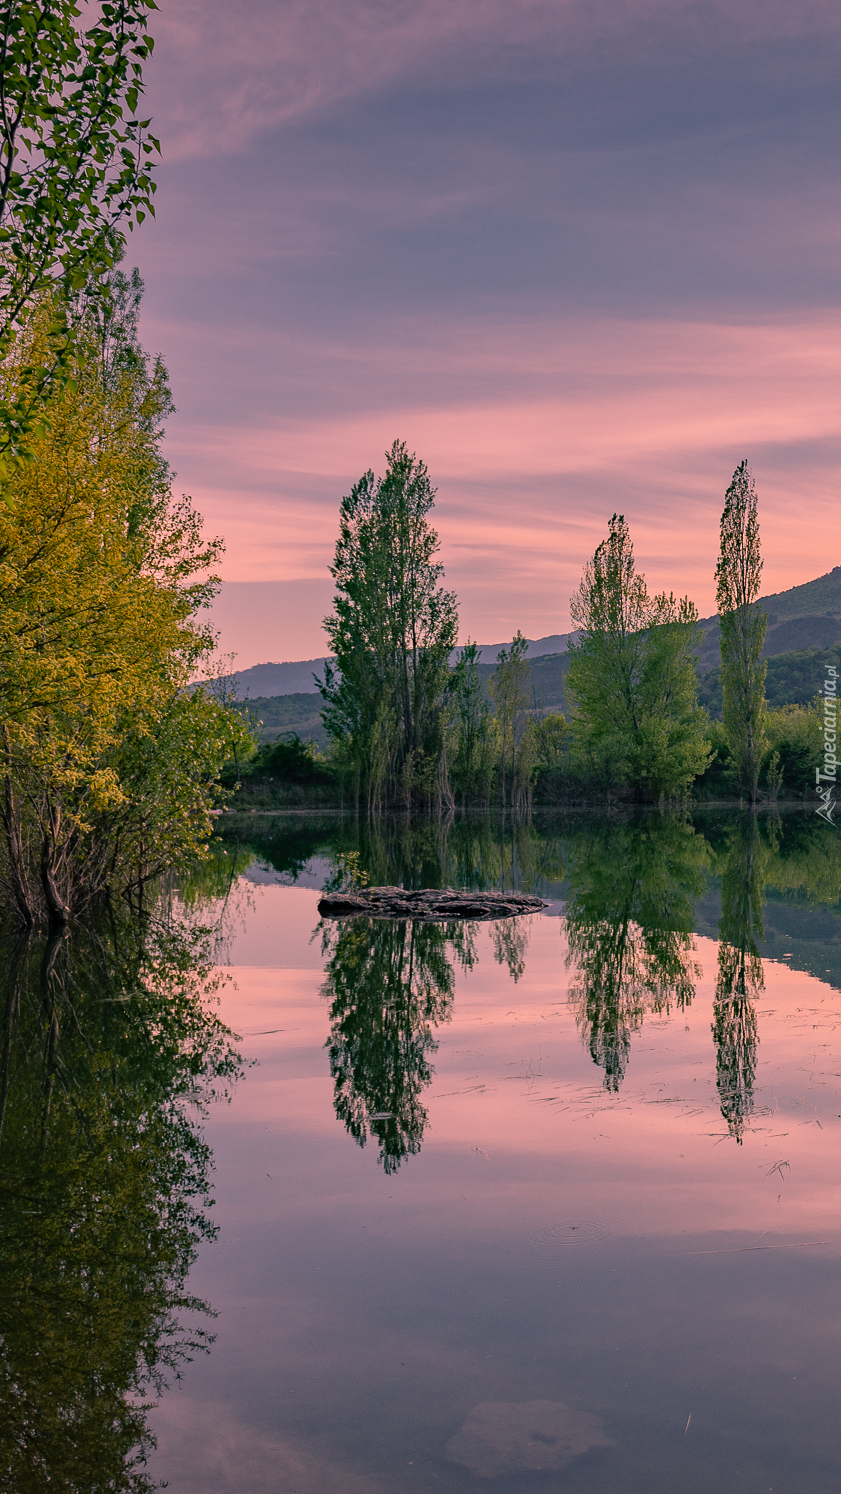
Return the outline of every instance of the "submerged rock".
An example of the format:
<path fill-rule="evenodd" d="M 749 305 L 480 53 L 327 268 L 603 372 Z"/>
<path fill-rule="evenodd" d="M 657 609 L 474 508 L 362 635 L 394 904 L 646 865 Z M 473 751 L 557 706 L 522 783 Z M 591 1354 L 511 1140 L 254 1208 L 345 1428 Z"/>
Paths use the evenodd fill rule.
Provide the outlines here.
<path fill-rule="evenodd" d="M 480 921 L 505 918 L 539 911 L 548 905 L 543 899 L 518 892 L 475 892 L 453 889 L 406 890 L 398 887 L 375 887 L 357 891 L 325 894 L 317 906 L 322 917 L 339 918 L 364 915 L 373 918 L 445 922 L 457 919 Z"/>
<path fill-rule="evenodd" d="M 605 1435 L 602 1421 L 593 1414 L 554 1401 L 531 1401 L 520 1403 L 482 1403 L 474 1408 L 467 1419 L 446 1445 L 446 1457 L 465 1467 L 476 1477 L 490 1479 L 526 1472 L 549 1472 L 561 1470 L 576 1458 L 594 1449 L 614 1446 Z"/>

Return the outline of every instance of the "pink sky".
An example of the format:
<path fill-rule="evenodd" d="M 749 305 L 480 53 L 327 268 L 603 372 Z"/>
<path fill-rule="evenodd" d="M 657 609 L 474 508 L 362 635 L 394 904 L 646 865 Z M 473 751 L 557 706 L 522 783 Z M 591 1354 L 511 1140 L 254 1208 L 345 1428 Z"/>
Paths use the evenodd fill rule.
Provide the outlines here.
<path fill-rule="evenodd" d="M 569 597 L 613 510 L 626 513 L 649 584 L 688 593 L 710 614 L 721 496 L 738 461 L 751 461 L 760 495 L 767 592 L 822 575 L 840 559 L 834 524 L 841 444 L 838 272 L 837 65 L 841 22 L 828 4 L 695 6 L 670 3 L 522 4 L 516 14 L 496 0 L 388 6 L 333 0 L 276 7 L 251 0 L 238 10 L 177 0 L 161 13 L 149 94 L 165 149 L 157 217 L 129 245 L 148 283 L 142 335 L 169 363 L 177 408 L 168 443 L 178 488 L 191 492 L 210 529 L 226 536 L 225 579 L 299 583 L 267 608 L 264 588 L 239 600 L 248 626 L 221 639 L 240 650 L 239 664 L 320 654 L 339 499 L 397 436 L 424 457 L 439 493 L 435 514 L 448 583 L 460 596 L 462 634 L 494 642 L 520 628 L 533 638 L 569 627 Z"/>

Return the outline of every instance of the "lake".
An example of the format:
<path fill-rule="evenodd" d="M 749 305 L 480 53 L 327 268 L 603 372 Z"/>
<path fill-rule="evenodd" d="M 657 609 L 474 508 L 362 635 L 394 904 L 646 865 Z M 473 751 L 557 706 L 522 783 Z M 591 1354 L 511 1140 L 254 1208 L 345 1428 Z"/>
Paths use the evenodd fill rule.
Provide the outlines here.
<path fill-rule="evenodd" d="M 126 934 L 117 982 L 108 935 L 76 940 L 76 959 L 39 950 L 14 966 L 5 1027 L 6 1317 L 22 1311 L 28 1334 L 3 1352 L 8 1447 L 29 1447 L 16 1488 L 132 1488 L 163 1479 L 176 1494 L 406 1494 L 486 1490 L 490 1494 L 696 1494 L 716 1490 L 827 1494 L 841 1483 L 841 1293 L 841 850 L 837 831 L 808 813 L 758 817 L 731 814 L 558 817 L 511 825 L 491 815 L 360 828 L 351 818 L 260 816 L 229 826 L 208 867 L 176 887 L 153 958 Z M 521 887 L 546 899 L 544 912 L 501 922 L 442 925 L 318 917 L 319 891 L 369 878 L 372 885 Z M 84 1468 L 86 1437 L 112 1483 L 67 1473 L 69 1425 Z M 189 1326 L 180 1357 L 154 1359 L 177 1319 Z M 146 1464 L 126 1473 L 144 1421 L 157 1439 Z M 100 1364 L 94 1383 L 78 1348 L 88 1333 Z M 94 1409 L 106 1383 L 112 1400 L 107 1426 Z"/>

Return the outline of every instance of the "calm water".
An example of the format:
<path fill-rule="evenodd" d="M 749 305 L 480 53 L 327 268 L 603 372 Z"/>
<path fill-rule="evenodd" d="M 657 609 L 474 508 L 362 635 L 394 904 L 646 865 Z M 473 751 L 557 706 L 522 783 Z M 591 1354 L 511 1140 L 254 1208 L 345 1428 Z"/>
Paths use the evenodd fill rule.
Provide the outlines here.
<path fill-rule="evenodd" d="M 127 1122 L 132 1158 L 141 1144 L 141 1181 L 128 1184 L 119 1223 L 92 1238 L 77 1273 L 88 1281 L 93 1260 L 116 1323 L 102 1330 L 110 1346 L 149 1294 L 148 1280 L 184 1278 L 167 1311 L 217 1335 L 209 1352 L 192 1352 L 149 1416 L 158 1444 L 146 1471 L 178 1494 L 836 1492 L 841 1482 L 841 846 L 833 829 L 801 814 L 780 821 L 571 819 L 502 829 L 494 820 L 357 834 L 350 822 L 259 822 L 262 838 L 229 843 L 199 881 L 181 889 L 185 911 L 215 926 L 204 955 L 225 967 L 218 1009 L 205 1003 L 201 1027 L 185 994 L 187 960 L 165 978 L 187 1005 L 168 1031 L 159 1001 L 142 1030 L 126 1028 L 124 997 L 96 995 L 88 949 L 64 981 L 88 984 L 85 998 L 114 1013 L 66 1084 L 68 1116 L 83 1105 L 86 1063 L 103 1116 L 103 1062 L 93 1053 L 114 1052 L 113 1116 L 131 1111 L 131 1075 L 140 1074 L 136 1118 Z M 547 898 L 545 914 L 494 924 L 444 927 L 318 920 L 318 891 L 358 864 L 377 882 L 524 885 Z M 81 1476 L 51 1482 L 65 1454 L 48 1411 L 19 1408 L 21 1373 L 7 1351 L 7 1436 L 43 1440 L 50 1466 L 7 1488 L 94 1488 Z M 26 1362 L 29 1384 L 73 1405 L 80 1435 L 109 1439 L 87 1407 L 69 1339 L 45 1335 L 46 1368 Z M 6 1268 L 18 1308 L 35 1289 L 47 1305 L 30 1311 L 30 1335 L 45 1333 L 66 1260 L 47 1289 L 30 1268 L 23 1207 Z M 10 1145 L 31 1203 L 44 1133 L 44 1081 Z M 173 1204 L 206 1195 L 212 1166 L 215 1226 L 181 1220 L 181 1256 L 167 1243 Z M 120 1270 L 156 1218 L 162 1265 Z M 141 1340 L 129 1333 L 110 1372 L 115 1386 Z M 30 972 L 44 1038 L 44 963 Z M 61 1211 L 86 1184 L 49 1182 Z M 213 1011 L 240 1037 L 245 1069 L 213 1020 Z M 138 1164 L 108 1151 L 117 1183 Z M 65 1235 L 37 1248 L 66 1256 Z M 94 1182 L 98 1199 L 108 1178 L 104 1160 Z"/>

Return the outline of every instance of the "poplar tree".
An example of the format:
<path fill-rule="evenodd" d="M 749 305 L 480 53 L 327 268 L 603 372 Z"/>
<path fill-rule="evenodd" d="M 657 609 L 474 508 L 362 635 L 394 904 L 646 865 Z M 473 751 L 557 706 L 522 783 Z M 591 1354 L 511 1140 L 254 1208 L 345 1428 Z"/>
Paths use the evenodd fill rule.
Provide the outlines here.
<path fill-rule="evenodd" d="M 632 541 L 624 515 L 612 515 L 608 538 L 600 544 L 586 568 L 577 594 L 571 599 L 571 615 L 580 636 L 570 643 L 571 662 L 566 687 L 576 707 L 575 729 L 578 748 L 607 787 L 632 787 L 640 799 L 654 799 L 684 793 L 694 777 L 704 769 L 709 754 L 703 731 L 703 716 L 697 705 L 697 681 L 693 653 L 698 631 L 698 611 L 686 596 L 677 602 L 672 594 L 649 595 L 644 577 L 636 572 Z"/>
<path fill-rule="evenodd" d="M 757 603 L 763 565 L 761 556 L 755 482 L 745 460 L 736 469 L 726 493 L 720 528 L 720 555 L 716 569 L 717 605 L 720 623 L 723 726 L 741 790 L 755 803 L 760 764 L 766 743 L 765 662 L 762 656 L 768 617 Z"/>
<path fill-rule="evenodd" d="M 479 667 L 480 659 L 478 645 L 468 640 L 451 672 L 448 690 L 451 708 L 450 731 L 453 786 L 464 802 L 488 799 L 496 758 L 497 730 Z"/>
<path fill-rule="evenodd" d="M 520 727 L 530 699 L 531 676 L 527 660 L 528 640 L 518 630 L 509 648 L 500 650 L 497 656 L 497 665 L 490 682 L 490 692 L 495 708 L 500 738 L 500 781 L 502 804 L 506 802 L 506 774 L 510 765 L 510 794 L 513 806 L 515 791 L 516 752 Z"/>
<path fill-rule="evenodd" d="M 323 622 L 335 662 L 326 664 L 323 679 L 315 681 L 326 703 L 322 714 L 328 733 L 355 770 L 369 809 L 393 799 L 432 798 L 438 793 L 444 729 L 444 700 L 449 678 L 449 661 L 457 636 L 456 596 L 442 587 L 443 567 L 436 559 L 440 541 L 428 518 L 435 496 L 425 464 L 397 440 L 387 454 L 386 474 L 379 478 L 369 469 L 341 502 L 339 534 L 331 573 L 337 585 L 333 611 Z"/>

